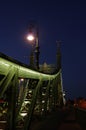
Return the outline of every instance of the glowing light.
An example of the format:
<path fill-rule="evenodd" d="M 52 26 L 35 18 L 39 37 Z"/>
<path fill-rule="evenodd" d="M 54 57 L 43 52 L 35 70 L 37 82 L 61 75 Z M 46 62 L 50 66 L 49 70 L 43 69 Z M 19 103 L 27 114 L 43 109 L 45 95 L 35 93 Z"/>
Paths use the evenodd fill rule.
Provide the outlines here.
<path fill-rule="evenodd" d="M 20 81 L 24 81 L 23 77 L 21 80 L 20 78 Z"/>
<path fill-rule="evenodd" d="M 44 111 L 44 109 L 41 110 Z"/>
<path fill-rule="evenodd" d="M 45 103 L 44 99 L 43 101 L 42 99 L 42 103 Z"/>
<path fill-rule="evenodd" d="M 29 90 L 29 93 L 32 93 L 32 90 Z"/>
<path fill-rule="evenodd" d="M 32 102 L 28 101 L 24 101 L 25 104 L 28 104 L 26 103 L 30 104 Z"/>
<path fill-rule="evenodd" d="M 25 115 L 26 117 L 27 113 L 20 113 L 20 115 L 24 117 Z"/>
<path fill-rule="evenodd" d="M 32 41 L 34 40 L 34 36 L 30 34 L 30 35 L 27 36 L 27 40 Z"/>
<path fill-rule="evenodd" d="M 42 92 L 42 96 L 45 96 L 47 94 L 43 93 Z"/>

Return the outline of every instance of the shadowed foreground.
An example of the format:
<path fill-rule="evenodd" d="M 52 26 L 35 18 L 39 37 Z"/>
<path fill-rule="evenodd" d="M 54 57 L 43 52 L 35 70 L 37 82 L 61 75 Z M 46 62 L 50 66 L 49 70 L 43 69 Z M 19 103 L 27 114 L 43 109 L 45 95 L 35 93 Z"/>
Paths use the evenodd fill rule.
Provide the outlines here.
<path fill-rule="evenodd" d="M 83 130 L 79 124 L 78 124 L 76 120 L 74 111 L 70 109 L 66 109 L 68 108 L 64 109 L 60 109 L 53 112 L 43 119 L 34 120 L 31 125 L 31 126 L 30 130 Z"/>

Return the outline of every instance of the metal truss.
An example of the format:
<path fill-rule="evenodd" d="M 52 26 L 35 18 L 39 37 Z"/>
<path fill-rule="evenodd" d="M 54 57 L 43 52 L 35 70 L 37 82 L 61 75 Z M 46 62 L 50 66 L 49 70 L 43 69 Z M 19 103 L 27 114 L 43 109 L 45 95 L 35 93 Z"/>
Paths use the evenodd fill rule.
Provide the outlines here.
<path fill-rule="evenodd" d="M 0 122 L 2 119 L 5 123 L 4 128 L 2 129 L 13 130 L 19 130 L 17 129 L 27 130 L 31 127 L 30 126 L 32 119 L 33 115 L 40 115 L 41 117 L 47 115 L 48 110 L 49 112 L 56 108 L 59 104 L 60 106 L 63 96 L 62 91 L 61 70 L 60 70 L 56 73 L 51 75 L 42 73 L 35 70 L 32 70 L 27 66 L 9 58 L 3 55 L 0 55 Z"/>

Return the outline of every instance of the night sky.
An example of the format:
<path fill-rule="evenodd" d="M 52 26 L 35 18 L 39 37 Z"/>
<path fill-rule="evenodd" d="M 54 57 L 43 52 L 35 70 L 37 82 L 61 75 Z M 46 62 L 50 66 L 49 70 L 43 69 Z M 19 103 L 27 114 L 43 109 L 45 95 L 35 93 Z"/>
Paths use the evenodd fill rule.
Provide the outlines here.
<path fill-rule="evenodd" d="M 45 62 L 48 64 L 56 64 L 56 59 L 57 45 L 56 41 L 61 40 L 62 42 L 61 48 L 62 56 L 62 66 L 63 82 L 63 86 L 66 93 L 67 98 L 85 97 L 86 99 L 86 57 L 85 59 L 86 53 L 86 4 L 85 0 L 67 0 L 69 1 L 63 0 L 43 0 L 37 1 L 39 0 L 1 0 L 0 3 L 0 52 L 4 53 L 5 54 L 26 64 L 29 64 L 29 57 L 31 49 L 31 45 L 25 39 L 26 34 L 28 30 L 28 26 L 30 21 L 32 20 L 36 22 L 36 23 L 39 27 L 39 33 L 40 55 L 40 64 L 42 64 Z"/>

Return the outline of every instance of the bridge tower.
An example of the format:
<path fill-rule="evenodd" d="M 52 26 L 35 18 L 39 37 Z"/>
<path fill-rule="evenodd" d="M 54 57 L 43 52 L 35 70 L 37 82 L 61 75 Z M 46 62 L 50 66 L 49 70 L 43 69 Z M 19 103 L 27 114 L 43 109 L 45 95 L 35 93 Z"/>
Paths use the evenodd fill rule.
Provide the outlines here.
<path fill-rule="evenodd" d="M 30 56 L 30 66 L 31 68 L 35 68 L 34 61 L 35 60 L 34 55 L 34 50 L 32 45 L 32 50 Z"/>
<path fill-rule="evenodd" d="M 61 69 L 61 41 L 57 41 L 57 70 Z"/>
<path fill-rule="evenodd" d="M 62 71 L 61 58 L 61 41 L 57 41 L 57 71 L 60 71 L 59 79 L 58 80 L 58 84 L 57 82 L 58 86 L 58 104 L 61 106 L 63 106 L 63 88 L 62 75 Z"/>

